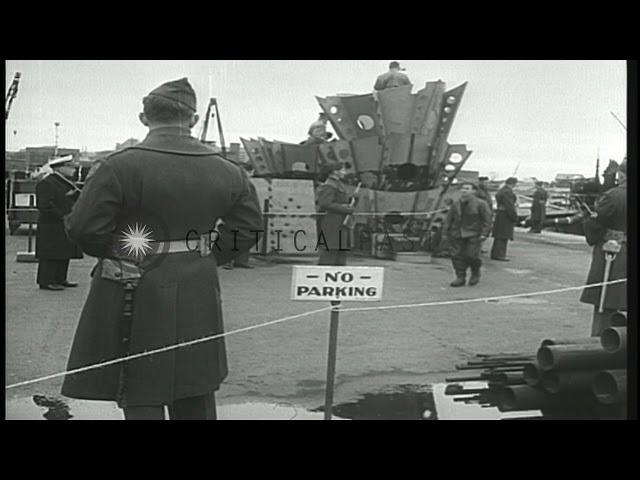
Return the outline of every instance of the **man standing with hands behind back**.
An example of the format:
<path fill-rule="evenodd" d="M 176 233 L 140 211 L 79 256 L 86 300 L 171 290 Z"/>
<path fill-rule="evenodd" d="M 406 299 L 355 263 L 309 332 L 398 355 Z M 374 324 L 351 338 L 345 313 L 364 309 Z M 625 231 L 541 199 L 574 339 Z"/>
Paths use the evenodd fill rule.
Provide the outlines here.
<path fill-rule="evenodd" d="M 215 151 L 191 136 L 191 129 L 198 121 L 195 93 L 187 78 L 164 83 L 144 97 L 140 120 L 149 130 L 147 137 L 137 145 L 114 153 L 105 159 L 89 178 L 66 223 L 68 234 L 89 254 L 99 259 L 92 273 L 91 288 L 81 314 L 69 357 L 68 370 L 195 340 L 224 334 L 221 295 L 217 268 L 249 250 L 258 240 L 255 232 L 262 229 L 262 214 L 255 189 L 243 168 L 217 155 Z M 165 405 L 172 420 L 216 420 L 215 394 L 228 372 L 224 337 L 210 340 L 66 376 L 62 388 L 62 394 L 71 398 L 117 402 L 127 420 L 163 420 Z M 212 229 L 220 232 L 215 244 L 210 237 Z"/>
<path fill-rule="evenodd" d="M 492 260 L 505 261 L 510 261 L 506 256 L 508 241 L 513 239 L 514 227 L 518 220 L 518 215 L 516 206 L 517 198 L 512 188 L 518 183 L 516 177 L 510 177 L 506 181 L 504 186 L 496 193 L 495 197 L 497 206 L 495 218 L 493 226 L 493 235 L 494 239 L 490 255 Z"/>
<path fill-rule="evenodd" d="M 56 291 L 61 291 L 68 287 L 77 287 L 77 283 L 68 281 L 67 276 L 70 259 L 79 259 L 83 257 L 82 252 L 79 247 L 69 240 L 65 232 L 63 217 L 71 211 L 74 202 L 77 197 L 77 191 L 70 179 L 74 177 L 75 169 L 68 164 L 73 160 L 69 157 L 58 158 L 48 163 L 53 172 L 36 184 L 36 200 L 39 213 L 36 236 L 36 256 L 38 260 L 37 283 L 40 289 Z"/>

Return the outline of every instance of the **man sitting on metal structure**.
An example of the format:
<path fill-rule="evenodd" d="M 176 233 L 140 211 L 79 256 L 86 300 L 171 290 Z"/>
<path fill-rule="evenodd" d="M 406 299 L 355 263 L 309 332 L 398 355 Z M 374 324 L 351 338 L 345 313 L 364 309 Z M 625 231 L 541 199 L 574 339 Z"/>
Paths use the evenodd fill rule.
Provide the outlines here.
<path fill-rule="evenodd" d="M 531 227 L 528 233 L 541 233 L 541 231 L 546 219 L 546 205 L 548 198 L 548 193 L 543 187 L 543 181 L 536 181 L 535 184 L 536 188 L 532 196 L 531 213 Z"/>
<path fill-rule="evenodd" d="M 495 197 L 497 206 L 496 211 L 492 234 L 494 238 L 490 255 L 492 260 L 505 261 L 510 261 L 506 256 L 508 241 L 513 239 L 514 227 L 518 220 L 518 216 L 516 204 L 517 200 L 516 194 L 513 192 L 513 188 L 517 183 L 517 178 L 511 177 L 506 180 L 503 187 L 496 193 Z"/>
<path fill-rule="evenodd" d="M 443 233 L 451 244 L 452 262 L 456 274 L 456 278 L 450 285 L 455 288 L 466 284 L 466 269 L 471 268 L 471 275 L 469 281 L 470 286 L 476 285 L 479 281 L 482 262 L 480 258 L 480 251 L 482 243 L 487 237 L 491 230 L 491 214 L 486 202 L 480 199 L 474 194 L 477 190 L 477 186 L 470 182 L 462 182 L 460 186 L 461 197 L 452 203 L 443 226 Z"/>
<path fill-rule="evenodd" d="M 627 183 L 626 158 L 620 165 L 618 173 L 618 186 L 607 191 L 596 202 L 593 221 L 602 229 L 602 235 L 593 244 L 593 250 L 591 263 L 586 284 L 590 284 L 627 278 Z M 580 298 L 581 302 L 594 305 L 591 337 L 598 337 L 604 329 L 612 326 L 611 317 L 618 310 L 627 311 L 627 283 L 619 283 L 606 286 L 604 301 L 600 312 L 601 295 L 603 287 L 585 288 Z M 616 242 L 620 249 L 615 255 L 611 264 L 608 278 L 605 279 L 606 261 L 605 244 L 611 241 Z"/>
<path fill-rule="evenodd" d="M 389 71 L 378 76 L 374 86 L 375 91 L 379 91 L 404 85 L 411 85 L 411 81 L 407 75 L 401 72 L 405 70 L 400 68 L 400 64 L 396 61 L 392 61 L 389 65 Z"/>
<path fill-rule="evenodd" d="M 81 249 L 68 238 L 65 232 L 63 217 L 71 211 L 78 192 L 71 179 L 75 173 L 75 168 L 69 165 L 73 158 L 62 158 L 48 162 L 46 170 L 53 171 L 36 184 L 36 202 L 39 213 L 36 235 L 36 256 L 38 260 L 37 283 L 40 289 L 58 291 L 63 290 L 67 287 L 77 287 L 77 283 L 68 281 L 67 276 L 70 259 L 78 259 L 83 258 Z"/>
<path fill-rule="evenodd" d="M 319 216 L 318 225 L 318 246 L 320 250 L 319 265 L 347 265 L 347 253 L 351 247 L 351 230 L 344 225 L 346 216 L 354 212 L 354 207 L 350 205 L 350 201 L 346 187 L 342 180 L 346 174 L 344 162 L 334 162 L 326 166 L 330 173 L 323 184 L 319 185 L 316 192 L 318 208 L 318 212 L 325 214 Z"/>
<path fill-rule="evenodd" d="M 327 132 L 327 127 L 328 117 L 326 113 L 320 112 L 317 120 L 311 124 L 308 130 L 308 137 L 306 141 L 301 143 L 305 145 L 320 144 L 327 142 L 332 136 L 331 132 Z"/>

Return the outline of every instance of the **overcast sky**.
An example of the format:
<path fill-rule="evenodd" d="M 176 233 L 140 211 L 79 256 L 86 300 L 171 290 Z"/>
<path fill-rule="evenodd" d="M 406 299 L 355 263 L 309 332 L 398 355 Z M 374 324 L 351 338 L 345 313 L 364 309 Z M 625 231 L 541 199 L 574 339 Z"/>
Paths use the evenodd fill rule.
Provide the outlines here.
<path fill-rule="evenodd" d="M 19 91 L 6 126 L 7 150 L 17 150 L 26 146 L 53 145 L 55 136 L 54 122 L 60 122 L 60 146 L 94 151 L 111 149 L 128 138 L 144 138 L 146 130 L 137 119 L 142 97 L 162 82 L 187 76 L 198 95 L 198 111 L 203 117 L 210 94 L 218 98 L 226 142 L 239 141 L 239 137 L 259 137 L 296 143 L 305 139 L 308 126 L 316 118 L 319 108 L 315 98 L 343 93 L 360 94 L 370 92 L 377 75 L 387 70 L 388 60 L 344 61 L 35 61 L 6 61 L 6 89 L 17 71 L 22 73 Z M 398 60 L 406 68 L 417 92 L 428 81 L 443 80 L 448 90 L 466 81 L 468 85 L 449 138 L 449 143 L 465 143 L 473 153 L 465 168 L 502 178 L 512 174 L 519 162 L 518 177 L 533 176 L 550 181 L 557 173 L 580 173 L 593 176 L 598 147 L 604 166 L 609 158 L 620 161 L 626 153 L 626 133 L 611 115 L 612 110 L 626 125 L 626 66 L 624 61 L 432 61 Z M 209 139 L 217 139 L 216 128 L 209 128 Z M 192 132 L 198 137 L 201 128 L 198 124 Z"/>

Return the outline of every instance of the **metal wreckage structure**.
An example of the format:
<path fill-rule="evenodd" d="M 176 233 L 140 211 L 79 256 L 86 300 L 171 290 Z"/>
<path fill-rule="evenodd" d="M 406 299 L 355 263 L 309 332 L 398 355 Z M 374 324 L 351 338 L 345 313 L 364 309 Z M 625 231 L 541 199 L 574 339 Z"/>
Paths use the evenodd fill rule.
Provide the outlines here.
<path fill-rule="evenodd" d="M 275 251 L 292 254 L 312 252 L 317 239 L 314 188 L 321 181 L 325 164 L 338 160 L 345 162 L 348 173 L 344 180 L 351 192 L 361 183 L 359 200 L 356 206 L 354 233 L 354 250 L 391 259 L 396 252 L 412 252 L 431 249 L 432 236 L 444 219 L 446 199 L 457 194 L 450 189 L 472 152 L 462 144 L 450 144 L 447 140 L 462 99 L 467 82 L 448 91 L 442 81 L 426 82 L 425 87 L 413 94 L 411 84 L 362 95 L 339 95 L 316 99 L 339 138 L 319 144 L 295 144 L 263 139 L 241 139 L 254 170 L 254 182 L 263 203 L 268 222 L 263 242 L 263 254 Z M 298 235 L 295 243 L 291 239 L 299 230 L 305 232 L 304 238 Z"/>

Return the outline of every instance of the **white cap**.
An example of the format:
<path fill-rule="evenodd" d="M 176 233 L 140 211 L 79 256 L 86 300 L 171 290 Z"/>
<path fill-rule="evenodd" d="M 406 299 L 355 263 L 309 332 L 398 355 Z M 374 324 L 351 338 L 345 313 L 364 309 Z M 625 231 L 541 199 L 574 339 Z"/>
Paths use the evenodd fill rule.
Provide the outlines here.
<path fill-rule="evenodd" d="M 73 159 L 73 155 L 69 155 L 61 157 L 48 161 L 47 166 L 52 167 L 61 165 L 72 161 Z"/>

